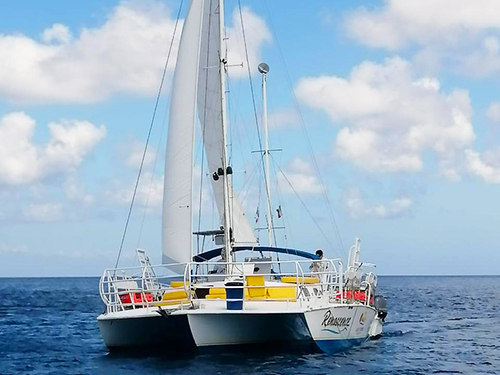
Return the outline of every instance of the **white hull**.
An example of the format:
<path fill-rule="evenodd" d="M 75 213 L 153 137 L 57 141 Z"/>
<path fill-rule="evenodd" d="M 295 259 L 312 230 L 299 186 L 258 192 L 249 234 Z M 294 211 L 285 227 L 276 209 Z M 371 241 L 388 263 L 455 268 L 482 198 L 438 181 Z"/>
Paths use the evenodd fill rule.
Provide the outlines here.
<path fill-rule="evenodd" d="M 310 336 L 302 314 L 298 313 L 253 313 L 249 312 L 241 313 L 232 313 L 226 314 L 204 312 L 202 313 L 192 313 L 188 315 L 188 319 L 192 334 L 197 347 L 201 348 L 234 345 L 271 344 L 310 341 Z"/>
<path fill-rule="evenodd" d="M 169 351 L 181 350 L 212 349 L 221 347 L 245 345 L 271 345 L 278 346 L 282 344 L 289 346 L 315 343 L 323 352 L 332 353 L 340 351 L 365 341 L 369 336 L 369 330 L 376 315 L 374 308 L 361 305 L 334 305 L 327 307 L 304 311 L 262 311 L 194 310 L 176 311 L 169 315 L 150 310 L 141 316 L 139 310 L 132 316 L 118 313 L 102 315 L 98 320 L 101 333 L 107 346 L 111 349 L 119 349 L 143 347 L 164 348 Z"/>
<path fill-rule="evenodd" d="M 364 305 L 337 305 L 306 312 L 305 316 L 310 333 L 312 338 L 321 350 L 325 352 L 331 353 L 339 351 L 361 343 L 369 338 L 370 328 L 375 320 L 376 312 L 374 308 Z"/>

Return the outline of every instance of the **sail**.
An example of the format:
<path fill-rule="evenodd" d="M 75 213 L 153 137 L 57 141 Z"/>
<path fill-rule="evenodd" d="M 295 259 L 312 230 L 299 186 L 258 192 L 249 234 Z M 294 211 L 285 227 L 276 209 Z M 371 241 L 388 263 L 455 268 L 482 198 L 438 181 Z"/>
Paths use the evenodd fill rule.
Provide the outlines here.
<path fill-rule="evenodd" d="M 177 263 L 190 262 L 192 254 L 192 181 L 194 135 L 194 127 L 195 119 L 200 40 L 204 0 L 192 0 L 183 28 L 173 81 L 165 164 L 164 181 L 162 236 L 163 263 Z"/>
<path fill-rule="evenodd" d="M 225 58 L 225 51 L 220 52 L 220 31 L 219 0 L 205 0 L 200 51 L 198 83 L 198 115 L 200 120 L 202 136 L 209 170 L 211 174 L 223 166 L 224 148 L 223 137 L 221 93 L 220 70 L 220 57 Z M 257 243 L 252 229 L 235 194 L 231 190 L 229 193 L 233 235 L 235 243 Z M 212 187 L 219 214 L 222 218 L 224 210 L 223 178 L 216 181 L 212 179 Z"/>

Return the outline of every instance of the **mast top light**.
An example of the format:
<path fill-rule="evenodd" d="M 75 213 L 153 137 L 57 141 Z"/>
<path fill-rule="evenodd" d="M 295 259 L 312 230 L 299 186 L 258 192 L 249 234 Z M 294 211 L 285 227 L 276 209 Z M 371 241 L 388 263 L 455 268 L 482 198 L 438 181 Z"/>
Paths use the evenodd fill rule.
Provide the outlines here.
<path fill-rule="evenodd" d="M 260 63 L 258 66 L 258 71 L 262 74 L 267 74 L 269 71 L 269 65 L 265 63 Z"/>

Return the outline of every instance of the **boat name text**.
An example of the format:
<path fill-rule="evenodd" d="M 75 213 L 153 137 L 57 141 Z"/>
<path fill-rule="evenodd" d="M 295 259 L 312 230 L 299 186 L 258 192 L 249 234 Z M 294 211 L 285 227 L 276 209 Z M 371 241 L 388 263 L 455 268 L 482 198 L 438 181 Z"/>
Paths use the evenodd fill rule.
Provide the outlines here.
<path fill-rule="evenodd" d="M 329 309 L 325 314 L 322 322 L 321 325 L 325 327 L 330 326 L 341 327 L 345 327 L 349 326 L 351 321 L 351 317 L 334 317 L 331 311 Z"/>

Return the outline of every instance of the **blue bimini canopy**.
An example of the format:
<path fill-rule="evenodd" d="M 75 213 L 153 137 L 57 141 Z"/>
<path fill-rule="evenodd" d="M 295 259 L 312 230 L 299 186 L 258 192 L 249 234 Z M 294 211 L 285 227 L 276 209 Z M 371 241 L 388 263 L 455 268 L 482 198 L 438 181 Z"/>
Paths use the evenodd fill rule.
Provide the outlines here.
<path fill-rule="evenodd" d="M 300 250 L 286 248 L 274 247 L 265 247 L 243 246 L 239 246 L 237 247 L 233 247 L 233 252 L 246 251 L 270 252 L 287 254 L 297 256 L 308 259 L 315 260 L 320 259 L 315 254 Z M 216 257 L 221 255 L 222 248 L 217 248 L 205 252 L 200 254 L 193 257 L 193 262 L 201 262 L 208 261 Z"/>

